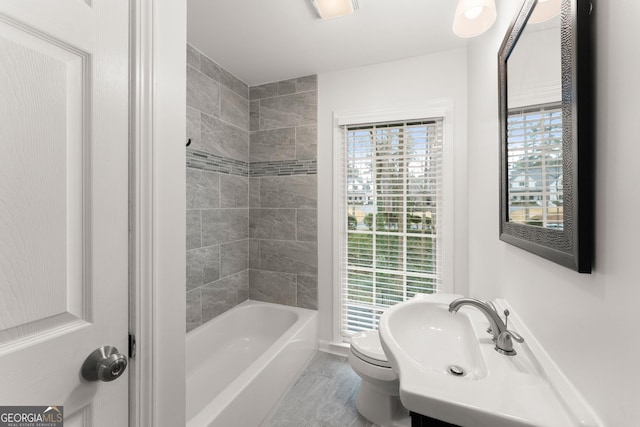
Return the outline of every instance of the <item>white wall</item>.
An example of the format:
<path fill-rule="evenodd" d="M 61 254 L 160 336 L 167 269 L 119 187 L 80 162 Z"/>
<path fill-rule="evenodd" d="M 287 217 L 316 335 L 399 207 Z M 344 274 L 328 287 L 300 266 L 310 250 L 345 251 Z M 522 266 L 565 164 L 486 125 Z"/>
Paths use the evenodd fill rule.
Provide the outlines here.
<path fill-rule="evenodd" d="M 130 426 L 172 427 L 185 424 L 185 282 L 186 278 L 185 255 L 185 145 L 186 87 L 186 1 L 136 0 L 132 4 L 134 26 L 130 36 L 134 65 L 131 76 L 132 81 L 131 124 L 130 130 L 131 146 L 130 260 L 131 304 L 130 329 L 136 336 L 136 358 L 131 360 L 130 379 L 133 391 L 130 396 Z"/>
<path fill-rule="evenodd" d="M 185 419 L 185 322 L 186 304 L 185 300 L 186 262 L 184 254 L 186 249 L 185 153 L 186 119 L 186 2 L 165 2 L 153 0 L 154 31 L 153 70 L 153 111 L 146 111 L 153 114 L 153 238 L 153 297 L 155 306 L 153 316 L 154 347 L 152 356 L 154 383 L 153 395 L 155 410 L 152 426 L 165 427 L 182 425 Z"/>
<path fill-rule="evenodd" d="M 333 197 L 332 193 L 333 159 L 332 149 L 333 139 L 333 113 L 354 110 L 414 105 L 436 99 L 449 98 L 453 100 L 454 115 L 455 189 L 454 209 L 455 215 L 455 250 L 454 261 L 456 268 L 453 287 L 458 292 L 465 293 L 467 273 L 466 164 L 466 125 L 467 119 L 466 50 L 456 50 L 404 60 L 318 75 L 318 197 L 319 307 L 321 342 L 330 342 L 333 338 L 332 334 L 333 268 L 332 256 L 333 244 L 332 235 Z"/>
<path fill-rule="evenodd" d="M 637 43 L 640 38 L 640 2 L 625 0 L 612 2 L 600 1 L 596 6 L 596 104 L 596 248 L 593 275 L 581 275 L 498 240 L 498 159 L 497 51 L 511 19 L 522 1 L 498 0 L 499 21 L 490 32 L 472 42 L 468 50 L 469 120 L 468 172 L 469 208 L 469 291 L 471 296 L 484 299 L 503 297 L 509 301 L 547 351 L 609 427 L 637 425 L 640 415 L 640 372 L 637 368 L 640 349 L 640 281 L 638 277 L 640 234 L 637 227 L 640 208 L 638 165 L 640 154 L 636 126 L 640 113 L 640 60 Z"/>

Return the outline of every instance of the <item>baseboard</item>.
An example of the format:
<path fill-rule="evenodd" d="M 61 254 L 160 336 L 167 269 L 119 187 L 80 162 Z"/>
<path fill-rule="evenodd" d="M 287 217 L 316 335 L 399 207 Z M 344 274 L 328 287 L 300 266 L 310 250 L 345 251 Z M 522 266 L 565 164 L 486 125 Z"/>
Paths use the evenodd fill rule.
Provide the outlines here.
<path fill-rule="evenodd" d="M 319 343 L 319 351 L 320 351 L 340 356 L 347 357 L 349 350 L 349 344 L 343 343 L 338 343 L 320 340 Z"/>

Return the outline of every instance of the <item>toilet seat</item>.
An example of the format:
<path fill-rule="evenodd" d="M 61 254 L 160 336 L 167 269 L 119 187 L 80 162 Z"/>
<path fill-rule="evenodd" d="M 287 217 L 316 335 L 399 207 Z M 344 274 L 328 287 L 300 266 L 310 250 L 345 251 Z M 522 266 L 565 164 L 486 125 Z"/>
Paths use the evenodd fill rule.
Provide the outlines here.
<path fill-rule="evenodd" d="M 351 337 L 351 350 L 354 355 L 363 361 L 370 364 L 386 368 L 392 368 L 381 346 L 378 330 L 368 330 L 359 332 Z"/>

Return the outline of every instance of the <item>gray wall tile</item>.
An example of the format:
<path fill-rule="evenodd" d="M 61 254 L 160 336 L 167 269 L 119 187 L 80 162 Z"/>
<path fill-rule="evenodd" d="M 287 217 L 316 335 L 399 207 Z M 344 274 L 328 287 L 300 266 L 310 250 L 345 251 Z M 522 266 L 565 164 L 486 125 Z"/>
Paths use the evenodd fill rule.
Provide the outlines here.
<path fill-rule="evenodd" d="M 186 286 L 188 291 L 217 280 L 220 278 L 221 264 L 221 250 L 219 245 L 211 246 L 189 250 L 186 255 L 187 275 Z"/>
<path fill-rule="evenodd" d="M 249 270 L 249 298 L 253 300 L 282 304 L 296 306 L 296 276 L 292 274 L 259 270 Z"/>
<path fill-rule="evenodd" d="M 262 177 L 260 183 L 260 193 L 261 207 L 279 207 L 302 208 L 317 208 L 317 175 L 295 175 L 297 176 L 277 177 Z"/>
<path fill-rule="evenodd" d="M 317 283 L 318 281 L 316 276 L 297 275 L 297 306 L 303 308 L 318 310 L 318 296 Z"/>
<path fill-rule="evenodd" d="M 247 99 L 224 86 L 221 86 L 221 119 L 226 121 L 242 129 L 249 130 L 249 103 Z"/>
<path fill-rule="evenodd" d="M 263 99 L 260 102 L 260 129 L 272 129 L 295 126 L 312 125 L 317 123 L 317 92 L 305 92 L 290 95 Z"/>
<path fill-rule="evenodd" d="M 247 270 L 234 275 L 229 276 L 200 288 L 202 293 L 202 321 L 206 322 L 240 303 L 247 294 L 248 284 L 248 277 Z"/>
<path fill-rule="evenodd" d="M 276 241 L 278 240 L 260 240 L 260 265 L 262 270 L 275 271 L 307 275 L 317 275 L 317 244 L 312 242 Z"/>
<path fill-rule="evenodd" d="M 223 69 L 222 71 L 221 82 L 222 84 L 236 93 L 242 96 L 245 100 L 249 100 L 249 90 L 248 85 L 227 71 Z"/>
<path fill-rule="evenodd" d="M 296 88 L 296 79 L 291 79 L 289 80 L 279 81 L 278 84 L 278 95 L 286 95 L 295 93 L 297 89 Z"/>
<path fill-rule="evenodd" d="M 317 75 L 311 75 L 298 78 L 286 80 L 250 87 L 250 99 L 255 100 L 268 98 L 296 93 L 300 92 L 317 91 Z"/>
<path fill-rule="evenodd" d="M 295 158 L 299 160 L 313 160 L 317 159 L 317 128 L 316 124 L 311 126 L 304 126 L 295 128 L 296 135 L 295 144 L 296 153 Z"/>
<path fill-rule="evenodd" d="M 189 146 L 196 146 L 200 145 L 201 133 L 201 121 L 200 116 L 201 114 L 199 110 L 187 106 L 187 112 L 186 119 L 187 117 L 186 128 L 186 135 L 185 144 L 187 139 L 191 139 L 192 143 L 193 144 Z"/>
<path fill-rule="evenodd" d="M 278 82 L 269 83 L 257 86 L 250 87 L 250 100 L 256 100 L 276 96 L 278 95 Z"/>
<path fill-rule="evenodd" d="M 195 209 L 218 208 L 220 205 L 220 192 L 219 173 L 209 172 L 196 169 L 187 168 L 186 175 L 187 188 L 186 189 L 186 197 L 187 209 Z"/>
<path fill-rule="evenodd" d="M 283 129 L 268 130 L 251 132 L 250 137 L 250 162 L 259 162 L 294 159 L 296 158 L 296 128 L 281 128 Z"/>
<path fill-rule="evenodd" d="M 249 260 L 248 222 L 249 218 L 249 130 L 250 123 L 248 86 L 190 45 L 187 45 L 187 138 L 191 138 L 191 144 L 187 152 L 187 267 L 187 331 L 192 329 L 248 298 L 249 294 L 248 266 Z M 259 103 L 254 106 L 255 112 L 254 121 L 258 127 Z M 259 260 L 259 245 L 256 240 L 254 259 Z"/>
<path fill-rule="evenodd" d="M 248 257 L 249 241 L 248 240 L 243 240 L 220 245 L 221 259 L 221 277 L 225 277 L 242 271 L 248 269 Z"/>
<path fill-rule="evenodd" d="M 223 68 L 214 61 L 205 55 L 200 53 L 200 71 L 217 82 L 240 95 L 245 99 L 249 100 L 249 89 L 246 83 L 245 83 Z"/>
<path fill-rule="evenodd" d="M 200 210 L 186 210 L 186 250 L 202 247 L 201 234 L 201 214 Z"/>
<path fill-rule="evenodd" d="M 317 156 L 317 77 L 309 76 L 272 83 L 251 88 L 191 46 L 187 46 L 188 72 L 187 138 L 192 139 L 187 176 L 187 285 L 188 292 L 187 328 L 192 329 L 248 298 L 310 308 L 317 308 L 317 189 L 315 160 Z M 258 178 L 250 178 L 253 164 Z"/>
<path fill-rule="evenodd" d="M 201 298 L 201 294 L 200 289 L 195 289 L 197 290 L 190 291 L 186 293 L 186 331 L 188 332 L 194 329 L 202 324 L 202 315 Z"/>
<path fill-rule="evenodd" d="M 237 304 L 239 304 L 248 299 L 249 299 L 249 291 L 248 278 L 245 286 L 237 290 Z M 246 271 L 242 272 L 248 276 L 248 270 L 244 270 Z"/>
<path fill-rule="evenodd" d="M 254 100 L 250 101 L 250 130 L 252 131 L 256 131 L 260 129 L 259 112 L 259 110 L 260 104 L 258 100 Z"/>
<path fill-rule="evenodd" d="M 206 152 L 220 156 L 242 161 L 248 162 L 249 158 L 249 132 L 229 124 L 217 118 L 206 115 L 202 115 L 202 128 L 200 148 L 196 148 Z"/>
<path fill-rule="evenodd" d="M 223 72 L 220 66 L 206 56 L 201 54 L 201 65 L 200 69 L 202 73 L 219 83 L 221 82 L 221 76 Z"/>
<path fill-rule="evenodd" d="M 200 258 L 196 252 L 199 249 L 194 249 L 186 251 L 186 291 L 192 290 L 199 287 L 203 285 L 202 273 L 202 269 L 200 264 Z"/>
<path fill-rule="evenodd" d="M 202 210 L 201 216 L 202 220 L 202 244 L 206 246 L 246 239 L 248 238 L 248 209 L 209 209 L 207 210 Z"/>
<path fill-rule="evenodd" d="M 260 269 L 260 262 L 259 258 L 260 250 L 259 248 L 260 242 L 258 239 L 249 239 L 249 269 Z"/>
<path fill-rule="evenodd" d="M 291 304 L 295 294 L 296 305 L 317 309 L 317 166 L 314 162 L 317 158 L 317 75 L 276 82 L 250 88 L 250 140 L 249 199 L 250 213 L 249 228 L 250 242 L 249 247 L 250 293 L 251 298 Z M 290 274 L 303 274 L 296 281 L 295 293 L 289 286 L 284 286 L 286 293 L 281 296 L 283 278 L 290 278 Z M 292 229 L 291 219 L 295 222 Z"/>
<path fill-rule="evenodd" d="M 192 67 L 188 66 L 187 69 L 187 106 L 192 107 L 212 116 L 220 117 L 220 89 L 218 84 L 208 77 L 198 71 Z"/>
<path fill-rule="evenodd" d="M 249 178 L 236 175 L 232 175 L 220 174 L 220 207 L 225 208 L 233 208 L 248 207 L 249 201 Z"/>
<path fill-rule="evenodd" d="M 224 281 L 218 281 L 201 288 L 202 296 L 202 315 L 203 323 L 208 321 L 216 317 L 236 305 L 237 297 L 237 291 L 231 287 L 223 286 Z"/>
<path fill-rule="evenodd" d="M 301 77 L 296 79 L 296 88 L 297 92 L 313 91 L 317 91 L 317 75 L 312 75 L 308 76 Z"/>
<path fill-rule="evenodd" d="M 260 208 L 260 178 L 249 178 L 249 208 Z"/>
<path fill-rule="evenodd" d="M 192 66 L 195 70 L 200 70 L 200 52 L 192 46 L 190 44 L 186 44 L 186 49 L 187 65 Z"/>
<path fill-rule="evenodd" d="M 249 237 L 259 239 L 295 240 L 296 234 L 296 214 L 294 209 L 251 209 L 249 216 Z"/>
<path fill-rule="evenodd" d="M 296 209 L 296 240 L 301 241 L 306 241 L 317 242 L 317 209 Z"/>

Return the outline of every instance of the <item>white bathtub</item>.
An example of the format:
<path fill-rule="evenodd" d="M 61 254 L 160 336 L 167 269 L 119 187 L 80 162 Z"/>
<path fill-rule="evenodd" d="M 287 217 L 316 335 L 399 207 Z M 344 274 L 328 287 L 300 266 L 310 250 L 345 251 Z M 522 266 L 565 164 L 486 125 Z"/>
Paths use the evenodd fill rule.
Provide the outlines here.
<path fill-rule="evenodd" d="M 317 311 L 248 300 L 187 334 L 186 343 L 186 403 L 188 427 L 201 427 L 205 426 L 224 427 L 238 426 L 258 427 L 291 384 L 298 376 L 317 349 Z"/>

